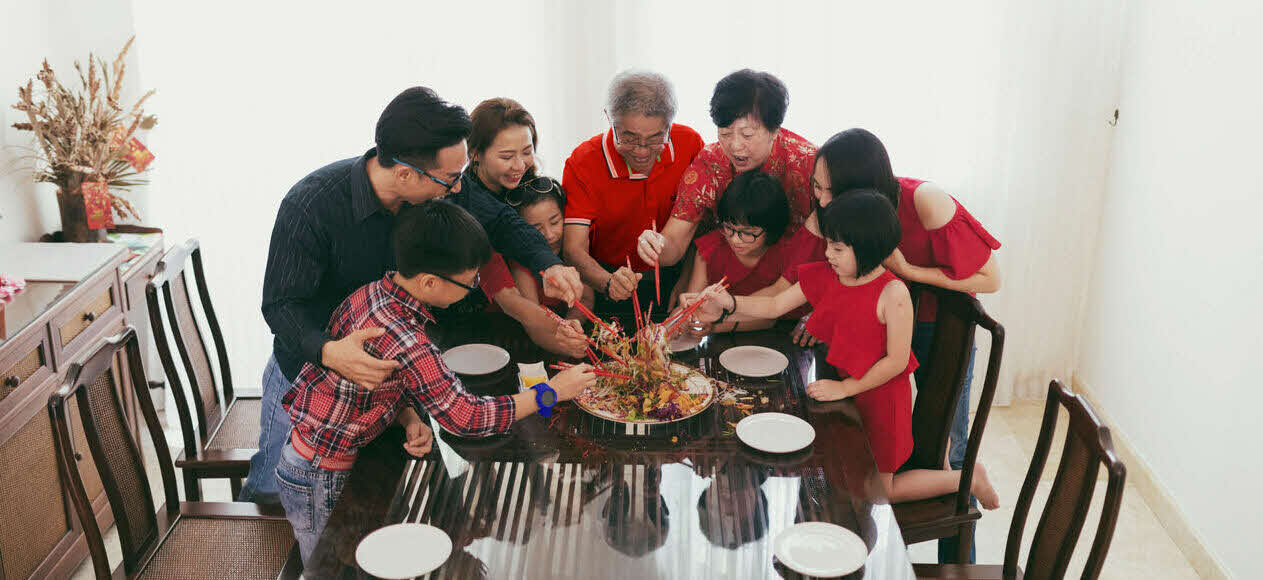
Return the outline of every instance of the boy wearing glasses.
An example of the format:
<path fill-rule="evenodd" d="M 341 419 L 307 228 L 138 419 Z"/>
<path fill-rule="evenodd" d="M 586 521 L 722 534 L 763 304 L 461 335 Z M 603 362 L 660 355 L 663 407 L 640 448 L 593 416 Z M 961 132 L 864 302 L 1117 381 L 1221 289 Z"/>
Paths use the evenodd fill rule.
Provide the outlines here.
<path fill-rule="evenodd" d="M 431 307 L 444 308 L 464 298 L 478 284 L 478 268 L 490 257 L 490 245 L 481 227 L 468 212 L 448 202 L 437 200 L 401 210 L 392 237 L 398 269 L 354 291 L 335 311 L 326 332 L 335 340 L 367 328 L 382 328 L 382 334 L 364 342 L 364 349 L 375 358 L 396 362 L 399 368 L 374 389 L 365 388 L 333 371 L 307 362 L 282 401 L 294 425 L 282 450 L 276 472 L 280 487 L 280 500 L 293 527 L 304 561 L 308 561 L 359 450 L 396 420 L 406 428 L 405 450 L 418 457 L 430 451 L 433 434 L 420 417 L 421 412 L 431 417 L 445 429 L 463 437 L 482 437 L 507 431 L 516 420 L 576 396 L 596 381 L 589 365 L 579 365 L 562 372 L 548 382 L 513 396 L 479 397 L 469 394 L 442 360 L 439 348 L 427 335 Z"/>

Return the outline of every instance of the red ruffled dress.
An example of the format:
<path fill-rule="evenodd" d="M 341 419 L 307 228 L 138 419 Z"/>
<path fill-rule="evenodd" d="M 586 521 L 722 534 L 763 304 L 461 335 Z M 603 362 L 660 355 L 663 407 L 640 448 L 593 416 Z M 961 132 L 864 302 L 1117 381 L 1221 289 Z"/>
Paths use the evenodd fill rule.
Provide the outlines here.
<path fill-rule="evenodd" d="M 955 214 L 947 224 L 934 230 L 926 230 L 917 212 L 913 193 L 925 181 L 916 179 L 900 177 L 900 198 L 897 213 L 903 233 L 899 247 L 908 263 L 916 266 L 941 268 L 950 279 L 959 280 L 973 276 L 988 261 L 991 251 L 1000 248 L 1001 244 L 957 201 Z M 932 295 L 924 294 L 920 302 L 917 321 L 934 321 L 936 317 L 936 303 Z"/>
<path fill-rule="evenodd" d="M 888 283 L 898 278 L 888 270 L 873 281 L 857 286 L 844 286 L 827 262 L 805 264 L 799 268 L 799 282 L 804 294 L 815 310 L 806 327 L 811 334 L 829 346 L 826 361 L 837 369 L 841 376 L 862 378 L 876 362 L 886 356 L 887 328 L 876 316 L 878 299 Z M 883 473 L 894 473 L 910 456 L 913 446 L 911 426 L 912 414 L 912 390 L 910 375 L 918 366 L 915 357 L 910 354 L 906 369 L 882 385 L 856 395 L 854 400 L 862 419 L 865 431 L 879 471 Z"/>

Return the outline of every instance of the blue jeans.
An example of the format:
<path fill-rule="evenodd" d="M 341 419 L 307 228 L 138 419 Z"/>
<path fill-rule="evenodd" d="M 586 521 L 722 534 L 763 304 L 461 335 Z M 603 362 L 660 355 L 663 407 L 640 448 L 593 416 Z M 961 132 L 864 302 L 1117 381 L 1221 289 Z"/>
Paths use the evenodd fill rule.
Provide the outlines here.
<path fill-rule="evenodd" d="M 274 504 L 279 502 L 278 496 L 279 490 L 276 475 L 276 471 L 282 448 L 286 443 L 291 427 L 291 420 L 281 403 L 282 398 L 291 387 L 291 383 L 281 371 L 273 355 L 267 363 L 263 375 L 258 450 L 251 459 L 249 472 L 239 497 L 238 501 Z"/>
<path fill-rule="evenodd" d="M 972 349 L 966 371 L 963 389 L 956 406 L 950 431 L 948 459 L 951 467 L 958 470 L 963 467 L 969 432 L 969 415 L 970 387 L 973 376 L 973 369 L 977 346 Z M 919 363 L 923 365 L 929 360 L 934 335 L 935 323 L 918 321 L 915 325 L 912 341 L 912 350 Z M 939 563 L 954 562 L 958 544 L 957 538 L 948 538 L 939 540 Z M 919 386 L 928 378 L 925 374 L 926 367 L 923 366 L 913 372 Z M 976 543 L 971 549 L 969 563 L 975 563 Z M 971 495 L 971 503 L 976 505 L 976 500 Z"/>
<path fill-rule="evenodd" d="M 341 493 L 349 471 L 336 471 L 319 468 L 319 456 L 312 460 L 305 459 L 287 441 L 281 449 L 275 475 L 279 489 L 279 499 L 293 528 L 295 538 L 298 542 L 303 563 L 309 561 L 320 536 L 328 521 L 329 516 Z"/>

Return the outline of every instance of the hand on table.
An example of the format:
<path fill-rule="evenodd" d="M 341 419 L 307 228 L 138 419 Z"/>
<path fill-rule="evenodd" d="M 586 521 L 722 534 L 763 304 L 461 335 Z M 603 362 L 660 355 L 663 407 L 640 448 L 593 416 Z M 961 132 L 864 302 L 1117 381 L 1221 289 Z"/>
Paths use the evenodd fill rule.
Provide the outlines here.
<path fill-rule="evenodd" d="M 833 401 L 848 397 L 859 391 L 859 381 L 853 378 L 849 377 L 842 380 L 817 380 L 807 385 L 806 390 L 807 394 L 814 399 L 821 401 Z"/>
<path fill-rule="evenodd" d="M 365 328 L 353 332 L 339 340 L 326 342 L 321 349 L 321 364 L 349 380 L 369 390 L 375 389 L 400 366 L 398 361 L 377 359 L 365 353 L 363 346 L 364 342 L 380 336 L 386 332 L 383 328 Z"/>
<path fill-rule="evenodd" d="M 583 291 L 583 283 L 577 270 L 571 267 L 558 264 L 548 268 L 542 272 L 544 293 L 547 296 L 562 300 L 568 305 L 573 306 L 574 302 L 582 297 Z"/>
<path fill-rule="evenodd" d="M 613 273 L 609 283 L 607 295 L 611 300 L 620 301 L 629 299 L 636 290 L 643 275 L 635 272 L 629 267 L 624 266 L 619 268 Z"/>

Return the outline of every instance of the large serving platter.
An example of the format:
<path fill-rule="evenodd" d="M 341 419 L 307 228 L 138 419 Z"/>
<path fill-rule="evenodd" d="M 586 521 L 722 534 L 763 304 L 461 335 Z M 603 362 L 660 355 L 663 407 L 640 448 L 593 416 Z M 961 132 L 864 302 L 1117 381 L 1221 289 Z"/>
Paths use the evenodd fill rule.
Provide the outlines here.
<path fill-rule="evenodd" d="M 617 423 L 641 425 L 656 425 L 667 424 L 685 420 L 701 413 L 708 409 L 715 402 L 717 389 L 714 380 L 701 373 L 698 369 L 677 363 L 672 363 L 673 370 L 680 372 L 686 372 L 690 375 L 686 380 L 689 395 L 700 395 L 704 397 L 703 402 L 695 412 L 670 420 L 649 419 L 639 420 L 629 420 L 593 406 L 594 399 L 590 391 L 586 391 L 574 400 L 579 408 L 596 417 Z"/>

